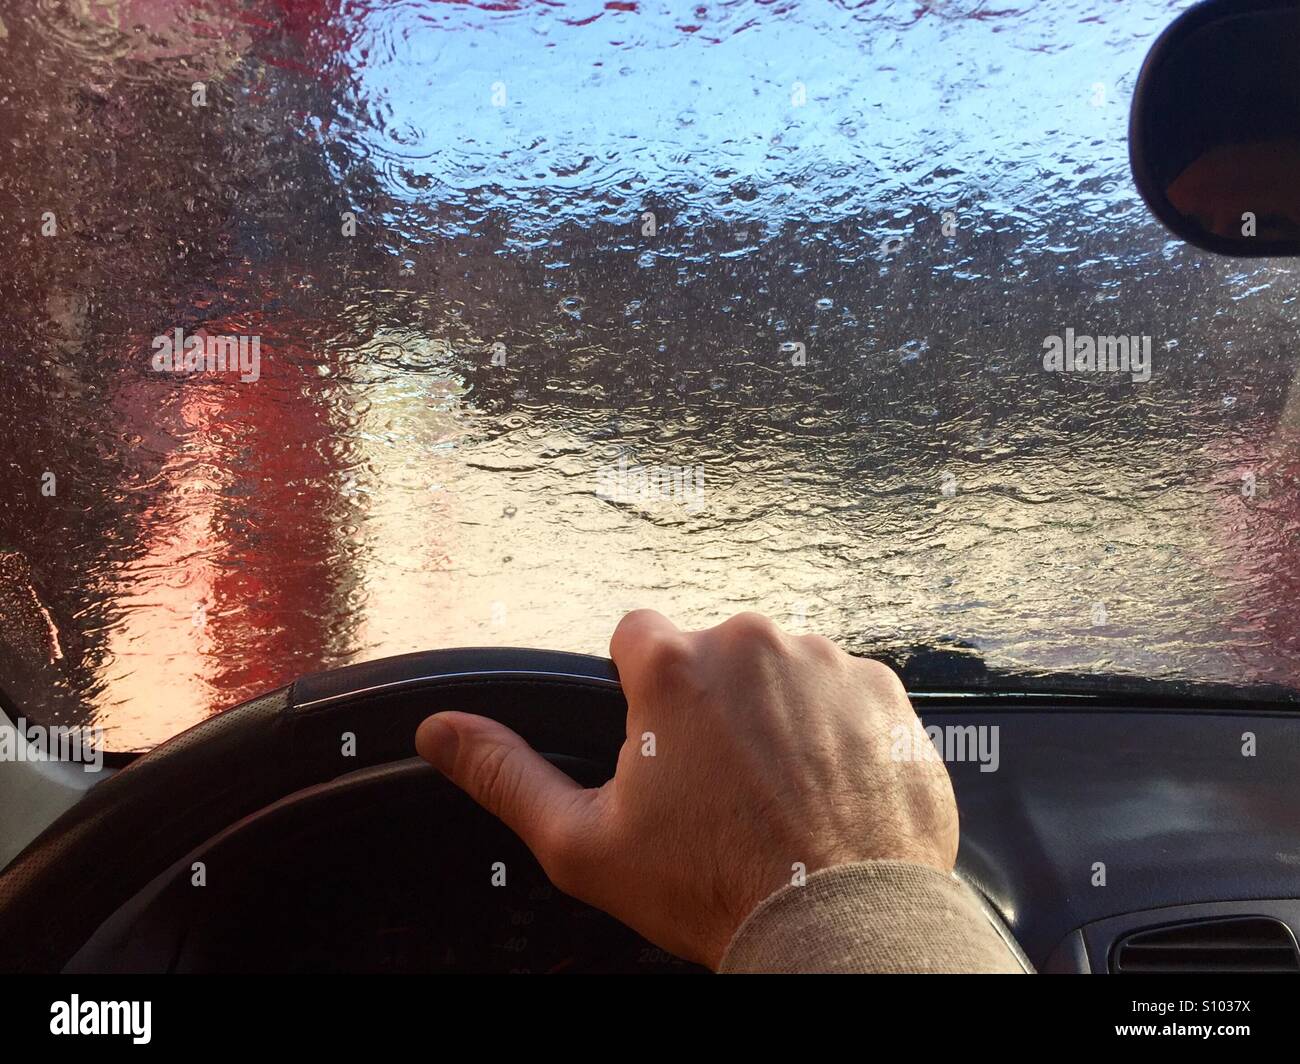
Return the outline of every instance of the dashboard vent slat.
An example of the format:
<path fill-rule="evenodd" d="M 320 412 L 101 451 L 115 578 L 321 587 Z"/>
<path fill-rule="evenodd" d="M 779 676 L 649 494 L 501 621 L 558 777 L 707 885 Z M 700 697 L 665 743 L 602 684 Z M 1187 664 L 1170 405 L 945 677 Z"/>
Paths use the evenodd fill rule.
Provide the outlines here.
<path fill-rule="evenodd" d="M 1290 929 L 1279 920 L 1265 917 L 1237 917 L 1206 920 L 1139 931 L 1122 938 L 1112 950 L 1111 971 L 1116 974 L 1163 973 L 1230 973 L 1235 974 L 1300 973 L 1300 950 Z"/>

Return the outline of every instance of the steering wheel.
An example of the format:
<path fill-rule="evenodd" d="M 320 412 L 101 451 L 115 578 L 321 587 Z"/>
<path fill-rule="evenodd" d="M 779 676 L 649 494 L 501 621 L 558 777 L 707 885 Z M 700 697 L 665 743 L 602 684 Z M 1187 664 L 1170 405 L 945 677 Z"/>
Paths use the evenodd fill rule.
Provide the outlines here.
<path fill-rule="evenodd" d="M 152 883 L 209 841 L 255 823 L 270 809 L 321 807 L 321 798 L 382 779 L 405 779 L 411 773 L 394 769 L 412 757 L 415 728 L 432 711 L 456 709 L 492 717 L 515 730 L 540 751 L 598 766 L 606 779 L 612 774 L 625 734 L 626 706 L 615 667 L 608 659 L 576 654 L 509 648 L 443 650 L 406 655 L 312 675 L 204 721 L 144 755 L 95 787 L 37 838 L 0 875 L 0 968 L 26 972 L 63 971 L 103 924 Z"/>

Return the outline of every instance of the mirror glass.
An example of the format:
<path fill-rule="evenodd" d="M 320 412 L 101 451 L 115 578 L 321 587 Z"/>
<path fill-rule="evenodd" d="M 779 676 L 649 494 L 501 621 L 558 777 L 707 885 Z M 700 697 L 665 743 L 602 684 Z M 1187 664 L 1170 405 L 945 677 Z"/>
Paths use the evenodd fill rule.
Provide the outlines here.
<path fill-rule="evenodd" d="M 1131 140 L 1134 173 L 1139 188 L 1155 214 L 1181 238 L 1211 250 L 1234 255 L 1300 255 L 1300 10 L 1294 6 L 1241 12 L 1242 4 L 1213 3 L 1191 11 L 1158 41 L 1145 65 L 1135 96 Z"/>

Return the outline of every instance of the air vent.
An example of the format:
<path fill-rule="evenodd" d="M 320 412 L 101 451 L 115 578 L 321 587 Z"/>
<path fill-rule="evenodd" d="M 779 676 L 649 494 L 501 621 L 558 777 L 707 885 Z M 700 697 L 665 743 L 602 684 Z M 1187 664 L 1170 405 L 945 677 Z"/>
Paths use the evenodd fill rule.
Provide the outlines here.
<path fill-rule="evenodd" d="M 1163 927 L 1130 934 L 1119 941 L 1112 951 L 1111 972 L 1121 974 L 1146 973 L 1300 973 L 1300 951 L 1291 930 L 1279 920 L 1262 917 L 1242 917 L 1228 919 L 1199 921 Z"/>

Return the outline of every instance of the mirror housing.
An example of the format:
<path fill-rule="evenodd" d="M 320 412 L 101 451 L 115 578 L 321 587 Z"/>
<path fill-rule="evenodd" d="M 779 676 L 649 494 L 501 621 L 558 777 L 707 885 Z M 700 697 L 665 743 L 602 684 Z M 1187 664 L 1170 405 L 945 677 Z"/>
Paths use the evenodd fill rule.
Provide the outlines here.
<path fill-rule="evenodd" d="M 1130 163 L 1137 188 L 1154 215 L 1180 239 L 1218 254 L 1253 257 L 1300 255 L 1300 0 L 1207 0 L 1183 12 L 1156 40 L 1142 67 L 1134 93 L 1129 126 Z"/>

